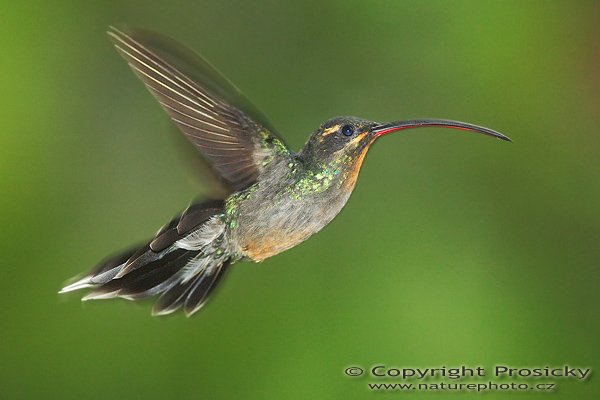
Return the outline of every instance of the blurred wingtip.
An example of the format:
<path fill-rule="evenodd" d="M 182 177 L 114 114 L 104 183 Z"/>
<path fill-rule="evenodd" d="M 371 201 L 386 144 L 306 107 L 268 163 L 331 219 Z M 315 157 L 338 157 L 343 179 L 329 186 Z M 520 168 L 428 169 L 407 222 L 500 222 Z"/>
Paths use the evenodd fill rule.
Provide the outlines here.
<path fill-rule="evenodd" d="M 116 38 L 119 35 L 123 35 L 123 32 L 119 29 L 113 25 L 109 25 L 106 31 L 106 34 L 112 38 Z"/>

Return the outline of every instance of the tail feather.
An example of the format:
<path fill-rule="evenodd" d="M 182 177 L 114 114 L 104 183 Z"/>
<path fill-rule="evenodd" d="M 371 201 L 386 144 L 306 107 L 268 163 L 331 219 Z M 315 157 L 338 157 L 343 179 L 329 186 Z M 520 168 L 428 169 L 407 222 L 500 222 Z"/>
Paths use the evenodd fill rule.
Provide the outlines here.
<path fill-rule="evenodd" d="M 190 290 L 196 282 L 195 280 L 185 282 L 183 281 L 178 281 L 171 287 L 161 295 L 155 304 L 152 311 L 152 315 L 166 315 L 175 311 L 181 307 L 185 301 Z"/>
<path fill-rule="evenodd" d="M 198 281 L 190 290 L 186 298 L 184 305 L 184 311 L 188 316 L 198 311 L 205 303 L 211 293 L 214 289 L 221 278 L 224 274 L 230 263 L 229 259 L 226 262 L 217 267 L 215 267 L 213 273 L 208 273 L 198 277 Z"/>
<path fill-rule="evenodd" d="M 140 295 L 144 292 L 160 284 L 172 276 L 187 264 L 190 259 L 198 253 L 180 249 L 176 249 L 166 254 L 159 258 L 141 266 L 131 272 L 107 282 L 95 288 L 92 294 L 100 294 L 118 291 L 119 296 L 128 296 Z"/>
<path fill-rule="evenodd" d="M 107 259 L 102 262 L 82 278 L 80 278 L 61 289 L 58 293 L 64 293 L 90 287 L 107 282 L 114 278 L 120 271 L 128 260 L 138 251 L 138 247 L 135 247 L 119 254 L 118 256 Z"/>
<path fill-rule="evenodd" d="M 135 250 L 131 250 L 101 264 L 93 270 L 85 277 L 63 288 L 60 293 L 91 287 L 92 291 L 82 300 L 101 299 L 119 297 L 131 300 L 139 300 L 154 296 L 160 296 L 153 310 L 153 314 L 158 315 L 168 314 L 182 307 L 188 316 L 199 310 L 206 301 L 231 261 L 225 242 L 225 224 L 218 218 L 222 211 L 222 202 L 213 201 L 192 205 L 179 217 L 174 219 L 160 230 L 151 242 Z"/>
<path fill-rule="evenodd" d="M 188 317 L 201 309 L 230 264 L 229 258 L 220 265 L 206 270 L 205 274 L 197 275 L 191 281 L 180 280 L 168 290 L 163 293 L 155 304 L 152 311 L 153 315 L 166 315 L 171 313 L 182 307 Z"/>

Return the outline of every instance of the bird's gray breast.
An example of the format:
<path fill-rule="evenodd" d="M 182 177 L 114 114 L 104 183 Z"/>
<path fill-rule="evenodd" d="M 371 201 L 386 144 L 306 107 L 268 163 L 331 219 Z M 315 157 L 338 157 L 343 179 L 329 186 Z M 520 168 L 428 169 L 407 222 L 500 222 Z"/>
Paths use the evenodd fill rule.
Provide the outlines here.
<path fill-rule="evenodd" d="M 260 261 L 295 246 L 323 228 L 338 214 L 348 199 L 350 192 L 345 190 L 336 177 L 326 178 L 313 171 L 292 170 L 292 165 L 285 168 L 276 169 L 252 187 L 233 196 L 228 200 L 227 209 L 229 221 L 229 235 L 238 248 L 241 255 L 256 261 Z"/>

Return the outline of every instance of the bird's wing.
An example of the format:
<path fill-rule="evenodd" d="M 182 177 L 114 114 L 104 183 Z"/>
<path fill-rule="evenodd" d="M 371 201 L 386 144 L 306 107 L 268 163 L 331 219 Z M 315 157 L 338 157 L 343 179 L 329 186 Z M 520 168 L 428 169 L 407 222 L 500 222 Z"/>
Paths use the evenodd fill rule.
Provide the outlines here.
<path fill-rule="evenodd" d="M 264 166 L 277 157 L 291 157 L 290 151 L 263 115 L 225 78 L 200 56 L 174 40 L 152 32 L 131 29 L 121 30 L 111 27 L 108 32 L 116 48 L 147 87 L 178 127 L 228 184 L 235 190 L 241 190 L 256 182 Z"/>

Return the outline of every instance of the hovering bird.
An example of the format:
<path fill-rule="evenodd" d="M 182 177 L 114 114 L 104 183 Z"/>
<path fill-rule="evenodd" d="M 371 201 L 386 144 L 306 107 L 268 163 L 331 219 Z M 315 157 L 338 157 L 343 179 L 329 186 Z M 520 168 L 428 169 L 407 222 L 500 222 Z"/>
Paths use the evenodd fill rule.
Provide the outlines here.
<path fill-rule="evenodd" d="M 471 131 L 509 141 L 508 137 L 490 129 L 462 122 L 436 119 L 425 119 L 380 123 L 353 117 L 337 117 L 323 123 L 311 136 L 299 152 L 291 151 L 276 131 L 265 118 L 236 88 L 201 57 L 172 39 L 151 32 L 129 29 L 121 30 L 111 27 L 108 32 L 116 48 L 181 131 L 233 191 L 227 198 L 196 203 L 166 225 L 145 245 L 102 263 L 82 278 L 63 288 L 60 293 L 86 288 L 93 289 L 83 300 L 119 298 L 138 300 L 154 296 L 158 297 L 153 309 L 153 315 L 169 314 L 182 307 L 188 317 L 200 309 L 232 263 L 241 260 L 261 261 L 299 244 L 320 230 L 336 216 L 347 202 L 354 188 L 365 156 L 370 147 L 379 137 L 402 130 L 421 127 L 441 127 Z"/>

